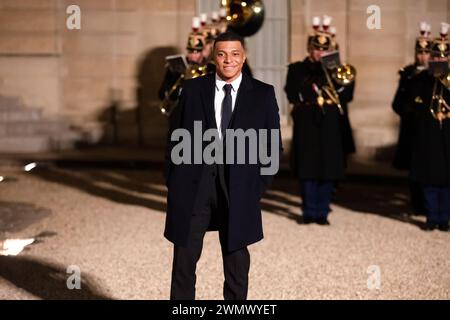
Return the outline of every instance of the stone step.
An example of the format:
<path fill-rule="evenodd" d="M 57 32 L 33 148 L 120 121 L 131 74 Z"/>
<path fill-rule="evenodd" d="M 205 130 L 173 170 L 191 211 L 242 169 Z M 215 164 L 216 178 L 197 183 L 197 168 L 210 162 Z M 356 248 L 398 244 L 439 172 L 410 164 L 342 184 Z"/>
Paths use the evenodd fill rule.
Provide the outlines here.
<path fill-rule="evenodd" d="M 43 152 L 65 150 L 73 148 L 77 142 L 83 139 L 82 134 L 70 128 L 69 124 L 62 120 L 44 118 L 41 108 L 30 108 L 24 104 L 19 97 L 0 96 L 0 152 L 7 153 L 26 153 Z"/>
<path fill-rule="evenodd" d="M 68 131 L 69 131 L 69 125 L 66 123 L 60 121 L 44 120 L 42 121 L 34 121 L 0 122 L 0 137 L 11 137 L 16 136 L 18 137 L 38 135 L 43 135 L 56 136 Z"/>
<path fill-rule="evenodd" d="M 42 119 L 42 110 L 38 109 L 37 109 L 16 108 L 18 109 L 0 109 L 0 123 L 8 122 L 21 121 L 36 121 Z"/>
<path fill-rule="evenodd" d="M 20 109 L 24 109 L 24 105 L 22 101 L 19 97 L 3 96 L 0 95 L 0 110 Z"/>
<path fill-rule="evenodd" d="M 0 152 L 9 153 L 24 153 L 43 152 L 47 152 L 52 150 L 51 145 L 51 139 L 47 136 L 31 136 L 29 137 L 0 137 Z"/>
<path fill-rule="evenodd" d="M 80 134 L 72 131 L 68 131 L 56 136 L 40 135 L 21 137 L 16 136 L 14 137 L 0 137 L 0 153 L 30 153 L 39 152 L 60 151 L 73 149 L 81 138 Z"/>
<path fill-rule="evenodd" d="M 76 143 L 82 140 L 83 138 L 82 134 L 78 132 L 72 131 L 66 131 L 59 134 L 57 134 L 59 135 L 50 137 L 50 142 L 52 151 L 58 151 L 74 149 L 76 147 Z"/>

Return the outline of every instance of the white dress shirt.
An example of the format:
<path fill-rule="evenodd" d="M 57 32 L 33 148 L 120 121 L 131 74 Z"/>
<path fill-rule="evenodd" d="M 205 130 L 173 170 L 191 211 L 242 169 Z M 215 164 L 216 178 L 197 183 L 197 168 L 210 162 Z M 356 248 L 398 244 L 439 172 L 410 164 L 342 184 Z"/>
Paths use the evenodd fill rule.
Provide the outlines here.
<path fill-rule="evenodd" d="M 219 136 L 222 140 L 221 123 L 222 103 L 225 96 L 225 92 L 223 88 L 227 82 L 222 80 L 216 72 L 216 77 L 215 96 L 214 101 L 215 117 L 217 128 L 218 128 Z M 234 111 L 236 100 L 237 93 L 242 80 L 242 72 L 238 77 L 230 83 L 232 86 L 231 94 L 232 98 L 232 111 Z"/>

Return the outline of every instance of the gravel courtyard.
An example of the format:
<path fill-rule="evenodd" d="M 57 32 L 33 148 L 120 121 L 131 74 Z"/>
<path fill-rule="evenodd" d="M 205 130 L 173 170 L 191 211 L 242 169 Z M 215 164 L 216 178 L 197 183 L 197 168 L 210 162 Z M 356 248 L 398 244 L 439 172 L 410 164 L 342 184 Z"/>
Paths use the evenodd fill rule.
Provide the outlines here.
<path fill-rule="evenodd" d="M 0 299 L 167 299 L 169 295 L 172 247 L 163 237 L 166 189 L 160 171 L 131 170 L 65 169 L 49 166 L 25 172 L 12 167 L 1 168 L 0 174 L 6 178 L 0 185 L 0 240 L 20 238 L 36 238 L 35 242 L 17 256 L 0 256 Z M 450 234 L 439 231 L 427 232 L 421 230 L 425 217 L 409 215 L 407 188 L 400 184 L 357 182 L 348 182 L 340 184 L 330 218 L 331 226 L 302 225 L 295 222 L 300 213 L 297 182 L 287 177 L 278 177 L 262 202 L 265 239 L 250 247 L 251 261 L 249 299 L 450 299 Z M 207 233 L 203 253 L 198 266 L 197 299 L 222 299 L 223 276 L 219 243 L 217 233 Z M 67 288 L 67 280 L 72 274 L 68 266 L 80 268 L 82 281 L 80 290 Z"/>

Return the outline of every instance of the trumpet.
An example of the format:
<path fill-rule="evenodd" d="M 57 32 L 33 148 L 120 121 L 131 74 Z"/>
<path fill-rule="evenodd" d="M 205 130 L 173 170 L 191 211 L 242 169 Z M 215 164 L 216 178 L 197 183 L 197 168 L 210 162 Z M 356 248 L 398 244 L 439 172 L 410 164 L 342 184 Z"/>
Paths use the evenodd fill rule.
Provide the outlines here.
<path fill-rule="evenodd" d="M 356 69 L 352 65 L 348 64 L 343 64 L 338 66 L 334 68 L 329 71 L 327 67 L 323 63 L 322 66 L 328 83 L 321 88 L 327 95 L 329 99 L 324 98 L 322 94 L 319 94 L 317 101 L 319 106 L 322 107 L 325 102 L 329 104 L 333 103 L 337 105 L 338 108 L 341 115 L 343 115 L 344 111 L 337 91 L 333 82 L 333 79 L 339 86 L 346 86 L 350 85 L 355 81 L 356 75 Z"/>
<path fill-rule="evenodd" d="M 186 80 L 192 79 L 204 76 L 211 72 L 211 68 L 206 65 L 191 65 L 181 74 L 177 80 L 172 86 L 165 94 L 165 96 L 159 107 L 162 114 L 166 116 L 170 116 L 173 111 L 176 107 L 178 103 L 179 97 L 182 89 L 183 83 Z"/>
<path fill-rule="evenodd" d="M 335 69 L 332 74 L 332 77 L 335 82 L 342 86 L 346 86 L 349 85 L 354 82 L 356 75 L 356 70 L 353 65 L 347 64 L 343 64 Z"/>

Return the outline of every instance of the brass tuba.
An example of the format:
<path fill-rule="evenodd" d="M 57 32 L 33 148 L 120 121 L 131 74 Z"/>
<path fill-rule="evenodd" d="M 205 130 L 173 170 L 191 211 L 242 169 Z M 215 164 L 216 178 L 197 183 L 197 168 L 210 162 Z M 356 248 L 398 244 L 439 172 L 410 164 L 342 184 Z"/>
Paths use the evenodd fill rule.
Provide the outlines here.
<path fill-rule="evenodd" d="M 252 36 L 260 29 L 263 23 L 265 12 L 263 2 L 262 0 L 221 0 L 221 6 L 227 10 L 227 17 L 228 29 L 235 32 L 244 37 Z"/>
<path fill-rule="evenodd" d="M 181 74 L 177 80 L 172 86 L 169 91 L 166 92 L 164 98 L 159 107 L 162 114 L 168 116 L 169 116 L 177 105 L 184 81 L 207 75 L 211 71 L 209 65 L 191 65 L 186 69 L 184 73 Z"/>

